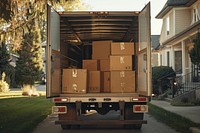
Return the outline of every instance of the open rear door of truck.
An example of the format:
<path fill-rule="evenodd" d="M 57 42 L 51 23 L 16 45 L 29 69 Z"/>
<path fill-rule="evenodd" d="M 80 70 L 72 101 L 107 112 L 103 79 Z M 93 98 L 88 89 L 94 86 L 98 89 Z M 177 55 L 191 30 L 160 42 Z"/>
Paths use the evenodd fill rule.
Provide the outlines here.
<path fill-rule="evenodd" d="M 59 15 L 51 6 L 47 5 L 47 37 L 46 56 L 46 73 L 47 83 L 46 85 L 47 89 L 46 93 L 46 97 L 52 97 L 59 96 L 61 89 L 60 91 L 61 85 L 61 78 L 60 59 L 60 21 L 60 17 Z"/>
<path fill-rule="evenodd" d="M 137 48 L 138 62 L 137 71 L 138 75 L 137 86 L 137 90 L 140 95 L 147 96 L 151 96 L 152 91 L 151 80 L 151 44 L 150 35 L 151 37 L 150 28 L 150 3 L 148 3 L 139 15 L 139 44 Z"/>

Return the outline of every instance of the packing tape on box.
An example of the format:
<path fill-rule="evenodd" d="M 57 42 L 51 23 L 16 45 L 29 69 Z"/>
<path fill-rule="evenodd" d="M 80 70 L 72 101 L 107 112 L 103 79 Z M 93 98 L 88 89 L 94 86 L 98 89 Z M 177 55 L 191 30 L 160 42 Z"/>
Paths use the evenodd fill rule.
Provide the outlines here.
<path fill-rule="evenodd" d="M 78 71 L 77 73 L 77 69 L 73 69 L 72 72 L 72 77 L 77 77 Z"/>
<path fill-rule="evenodd" d="M 123 64 L 125 63 L 124 58 L 123 56 L 120 56 L 120 63 Z"/>
<path fill-rule="evenodd" d="M 125 83 L 123 82 L 120 83 L 120 84 L 123 89 L 125 87 Z"/>
<path fill-rule="evenodd" d="M 120 75 L 121 79 L 123 77 L 125 77 L 125 72 L 124 71 L 120 71 Z"/>
<path fill-rule="evenodd" d="M 121 42 L 120 45 L 120 49 L 123 50 L 125 49 L 125 45 L 124 42 Z"/>
<path fill-rule="evenodd" d="M 77 92 L 78 92 L 77 86 L 78 88 L 77 84 L 73 84 L 72 86 L 74 91 Z"/>

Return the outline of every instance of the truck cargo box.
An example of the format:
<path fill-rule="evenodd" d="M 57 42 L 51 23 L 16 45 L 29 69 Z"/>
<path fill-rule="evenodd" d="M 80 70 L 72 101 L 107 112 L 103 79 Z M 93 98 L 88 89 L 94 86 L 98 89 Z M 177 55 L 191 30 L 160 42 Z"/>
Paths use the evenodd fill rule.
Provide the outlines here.
<path fill-rule="evenodd" d="M 148 112 L 148 100 L 151 96 L 151 56 L 150 23 L 150 2 L 140 11 L 103 11 L 99 12 L 89 11 L 80 11 L 56 12 L 51 6 L 47 6 L 48 11 L 47 18 L 47 35 L 46 58 L 47 92 L 46 94 L 47 98 L 51 98 L 55 104 L 52 109 L 53 113 L 58 114 L 58 120 L 55 124 L 60 124 L 63 129 L 73 125 L 77 125 L 88 124 L 92 125 L 97 124 L 118 124 L 133 125 L 140 129 L 142 124 L 147 122 L 143 118 L 143 113 Z M 94 110 L 99 114 L 104 115 L 111 111 L 116 111 L 119 115 L 119 120 L 102 120 L 90 121 L 82 119 L 83 114 L 90 110 Z"/>

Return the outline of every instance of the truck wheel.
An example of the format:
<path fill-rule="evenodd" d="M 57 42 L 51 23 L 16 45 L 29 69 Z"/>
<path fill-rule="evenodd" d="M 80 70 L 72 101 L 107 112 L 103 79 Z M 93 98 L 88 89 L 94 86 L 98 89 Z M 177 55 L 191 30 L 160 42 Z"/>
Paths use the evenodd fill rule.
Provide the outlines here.
<path fill-rule="evenodd" d="M 69 125 L 61 125 L 61 127 L 63 130 L 70 129 L 72 127 Z"/>

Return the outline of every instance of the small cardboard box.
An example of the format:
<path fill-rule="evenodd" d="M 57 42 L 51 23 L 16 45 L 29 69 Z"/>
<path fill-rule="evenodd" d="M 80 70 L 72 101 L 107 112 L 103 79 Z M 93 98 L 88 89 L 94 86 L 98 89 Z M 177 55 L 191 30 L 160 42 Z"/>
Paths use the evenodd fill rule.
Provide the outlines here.
<path fill-rule="evenodd" d="M 135 72 L 133 71 L 112 71 L 110 75 L 111 80 L 110 81 L 110 86 L 111 92 L 116 93 L 131 93 L 135 92 Z"/>
<path fill-rule="evenodd" d="M 87 70 L 85 69 L 63 69 L 62 82 L 62 93 L 86 93 L 87 83 Z"/>
<path fill-rule="evenodd" d="M 82 68 L 85 69 L 92 71 L 96 71 L 99 70 L 99 61 L 97 60 L 83 60 L 83 61 L 82 65 L 83 64 Z"/>
<path fill-rule="evenodd" d="M 92 44 L 92 59 L 99 59 L 97 60 L 102 59 L 109 59 L 109 57 L 111 53 L 111 48 L 110 50 L 111 44 L 112 41 L 93 41 Z"/>
<path fill-rule="evenodd" d="M 95 92 L 93 93 L 98 92 L 99 94 L 101 87 L 101 72 L 99 71 L 89 71 L 88 74 L 89 72 L 88 77 L 88 92 L 90 93 L 92 93 Z"/>
<path fill-rule="evenodd" d="M 102 93 L 110 93 L 110 72 L 102 72 Z"/>
<path fill-rule="evenodd" d="M 127 55 L 123 56 L 110 56 L 110 71 L 117 70 L 132 70 L 132 55 Z"/>
<path fill-rule="evenodd" d="M 111 45 L 111 55 L 133 55 L 134 53 L 134 43 L 132 42 L 112 42 Z"/>
<path fill-rule="evenodd" d="M 100 60 L 100 70 L 103 71 L 110 71 L 110 60 L 108 59 L 106 60 Z"/>

